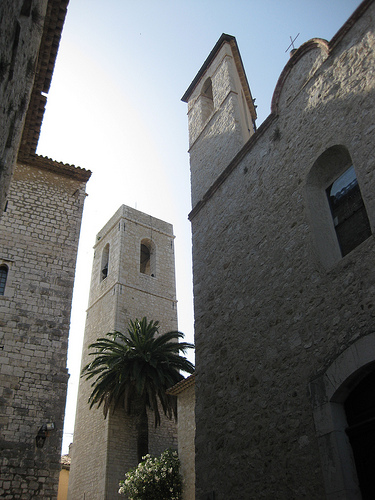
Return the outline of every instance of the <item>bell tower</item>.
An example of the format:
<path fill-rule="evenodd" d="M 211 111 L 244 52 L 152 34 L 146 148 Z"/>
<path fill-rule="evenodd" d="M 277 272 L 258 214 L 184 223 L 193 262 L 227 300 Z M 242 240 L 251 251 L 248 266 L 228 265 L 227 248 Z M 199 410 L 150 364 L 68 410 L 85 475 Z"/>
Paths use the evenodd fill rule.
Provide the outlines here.
<path fill-rule="evenodd" d="M 136 210 L 123 205 L 96 236 L 91 282 L 82 356 L 82 367 L 89 363 L 88 346 L 97 339 L 112 331 L 126 332 L 129 320 L 147 316 L 148 320 L 159 320 L 161 332 L 177 330 L 177 307 L 175 285 L 174 239 L 172 225 Z M 71 500 L 81 498 L 96 500 L 123 498 L 117 494 L 118 484 L 129 469 L 137 465 L 135 421 L 119 408 L 104 419 L 102 409 L 90 408 L 87 402 L 91 391 L 91 381 L 80 379 L 69 485 L 69 496 Z M 149 441 L 150 453 L 159 454 L 167 448 L 177 445 L 175 423 L 164 418 L 158 429 L 154 428 L 153 415 L 149 415 Z"/>
<path fill-rule="evenodd" d="M 192 208 L 196 205 L 234 157 L 255 131 L 256 112 L 239 51 L 235 37 L 223 33 L 182 98 L 188 105 L 189 143 L 192 189 Z"/>

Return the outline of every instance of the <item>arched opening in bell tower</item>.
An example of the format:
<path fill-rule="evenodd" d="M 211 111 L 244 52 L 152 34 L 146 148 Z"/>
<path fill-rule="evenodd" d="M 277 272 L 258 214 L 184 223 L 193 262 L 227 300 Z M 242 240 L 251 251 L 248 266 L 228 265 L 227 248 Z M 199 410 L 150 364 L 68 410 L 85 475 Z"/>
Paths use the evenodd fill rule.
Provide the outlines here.
<path fill-rule="evenodd" d="M 101 265 L 100 281 L 102 281 L 107 278 L 108 274 L 109 258 L 110 247 L 109 243 L 107 243 L 103 250 L 102 254 Z"/>
<path fill-rule="evenodd" d="M 202 122 L 205 123 L 214 111 L 214 104 L 213 95 L 212 82 L 211 78 L 207 78 L 202 87 L 201 95 L 202 97 Z"/>
<path fill-rule="evenodd" d="M 151 239 L 142 239 L 140 247 L 140 273 L 150 276 L 155 277 L 156 273 L 155 264 L 155 246 Z"/>

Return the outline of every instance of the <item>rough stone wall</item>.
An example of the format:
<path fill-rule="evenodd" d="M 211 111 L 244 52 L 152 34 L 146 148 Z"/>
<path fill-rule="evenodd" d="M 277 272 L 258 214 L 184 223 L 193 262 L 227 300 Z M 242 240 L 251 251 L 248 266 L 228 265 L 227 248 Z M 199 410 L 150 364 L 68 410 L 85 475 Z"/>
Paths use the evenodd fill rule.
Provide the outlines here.
<path fill-rule="evenodd" d="M 82 210 L 85 197 L 85 183 L 72 177 L 25 164 L 18 164 L 10 187 L 8 208 L 0 220 L 0 264 L 5 264 L 9 269 L 5 293 L 0 298 L 0 463 L 1 470 L 0 496 L 7 499 L 56 498 L 60 468 L 61 445 L 68 375 L 66 361 L 72 291 Z M 56 427 L 47 437 L 43 448 L 36 448 L 35 438 L 41 426 L 52 421 Z"/>
<path fill-rule="evenodd" d="M 162 331 L 177 330 L 177 314 L 175 285 L 173 229 L 171 225 L 123 205 L 98 234 L 96 240 L 89 300 L 82 357 L 82 367 L 88 363 L 88 345 L 106 333 L 114 330 L 126 332 L 128 321 L 147 316 L 148 320 L 159 320 Z M 126 415 L 121 408 L 109 414 L 104 421 L 102 409 L 90 409 L 87 403 L 91 390 L 89 383 L 81 379 L 79 388 L 69 489 L 69 498 L 73 500 L 85 496 L 93 500 L 117 498 L 118 484 L 124 477 L 125 472 L 137 464 L 135 424 L 133 418 Z M 163 419 L 162 425 L 155 430 L 152 412 L 149 416 L 149 444 L 151 454 L 159 454 L 170 446 L 177 447 L 176 430 L 174 422 Z M 156 248 L 155 277 L 140 273 L 140 246 L 143 239 L 151 240 Z M 109 248 L 108 276 L 101 280 L 102 254 L 108 242 Z"/>
<path fill-rule="evenodd" d="M 183 479 L 183 500 L 195 500 L 195 390 L 194 383 L 188 387 L 178 394 L 178 451 L 181 464 L 181 472 Z"/>
<path fill-rule="evenodd" d="M 323 476 L 309 392 L 309 383 L 351 344 L 373 331 L 375 290 L 374 285 L 374 237 L 370 237 L 350 253 L 327 266 L 321 258 L 313 228 L 313 219 L 321 215 L 310 210 L 308 182 L 309 173 L 318 157 L 331 146 L 340 145 L 349 150 L 373 230 L 375 226 L 374 123 L 375 88 L 375 65 L 374 6 L 373 2 L 351 28 L 331 46 L 319 41 L 299 50 L 276 90 L 272 115 L 245 146 L 237 159 L 229 167 L 227 179 L 217 183 L 203 202 L 192 210 L 196 362 L 196 498 L 205 499 L 214 492 L 216 500 L 256 498 L 260 499 L 325 498 Z M 211 165 L 208 160 L 203 167 L 211 177 Z"/>
<path fill-rule="evenodd" d="M 43 30 L 44 18 L 47 6 L 47 0 L 35 0 L 28 5 L 24 0 L 3 0 L 0 4 L 0 103 L 0 204 L 0 215 L 3 211 L 12 174 L 16 160 L 27 110 L 34 81 L 36 64 Z"/>
<path fill-rule="evenodd" d="M 241 84 L 236 70 L 232 52 L 227 43 L 220 50 L 199 84 L 193 91 L 188 103 L 189 139 L 191 164 L 192 202 L 193 206 L 199 201 L 210 186 L 221 173 L 246 141 L 254 133 L 249 112 L 243 104 L 241 93 Z M 207 78 L 211 78 L 213 94 L 212 112 L 209 116 L 202 112 L 201 94 L 203 85 Z M 244 115 L 248 116 L 251 130 L 246 126 Z"/>

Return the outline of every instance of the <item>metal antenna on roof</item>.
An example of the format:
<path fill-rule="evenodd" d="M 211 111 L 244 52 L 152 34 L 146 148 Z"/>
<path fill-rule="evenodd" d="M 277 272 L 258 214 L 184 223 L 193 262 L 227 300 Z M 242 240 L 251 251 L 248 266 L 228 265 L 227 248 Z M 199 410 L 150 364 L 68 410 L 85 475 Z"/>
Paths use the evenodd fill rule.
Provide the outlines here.
<path fill-rule="evenodd" d="M 291 36 L 290 37 L 291 42 L 287 49 L 286 48 L 285 53 L 292 47 L 293 52 L 295 50 L 294 43 L 297 38 L 298 37 L 300 33 L 298 33 L 296 37 L 293 40 Z"/>

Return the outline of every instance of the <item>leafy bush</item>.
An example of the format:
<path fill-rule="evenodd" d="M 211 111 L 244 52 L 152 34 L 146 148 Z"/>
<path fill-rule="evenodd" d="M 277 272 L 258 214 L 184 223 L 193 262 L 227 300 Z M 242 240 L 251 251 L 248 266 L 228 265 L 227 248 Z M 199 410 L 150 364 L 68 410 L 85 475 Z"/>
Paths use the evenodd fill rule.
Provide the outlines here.
<path fill-rule="evenodd" d="M 180 466 L 180 462 L 176 451 L 168 449 L 158 457 L 154 458 L 147 454 L 136 468 L 130 470 L 125 476 L 125 480 L 120 482 L 120 486 L 119 493 L 127 495 L 130 500 L 181 500 L 182 496 L 182 478 L 179 471 Z"/>

